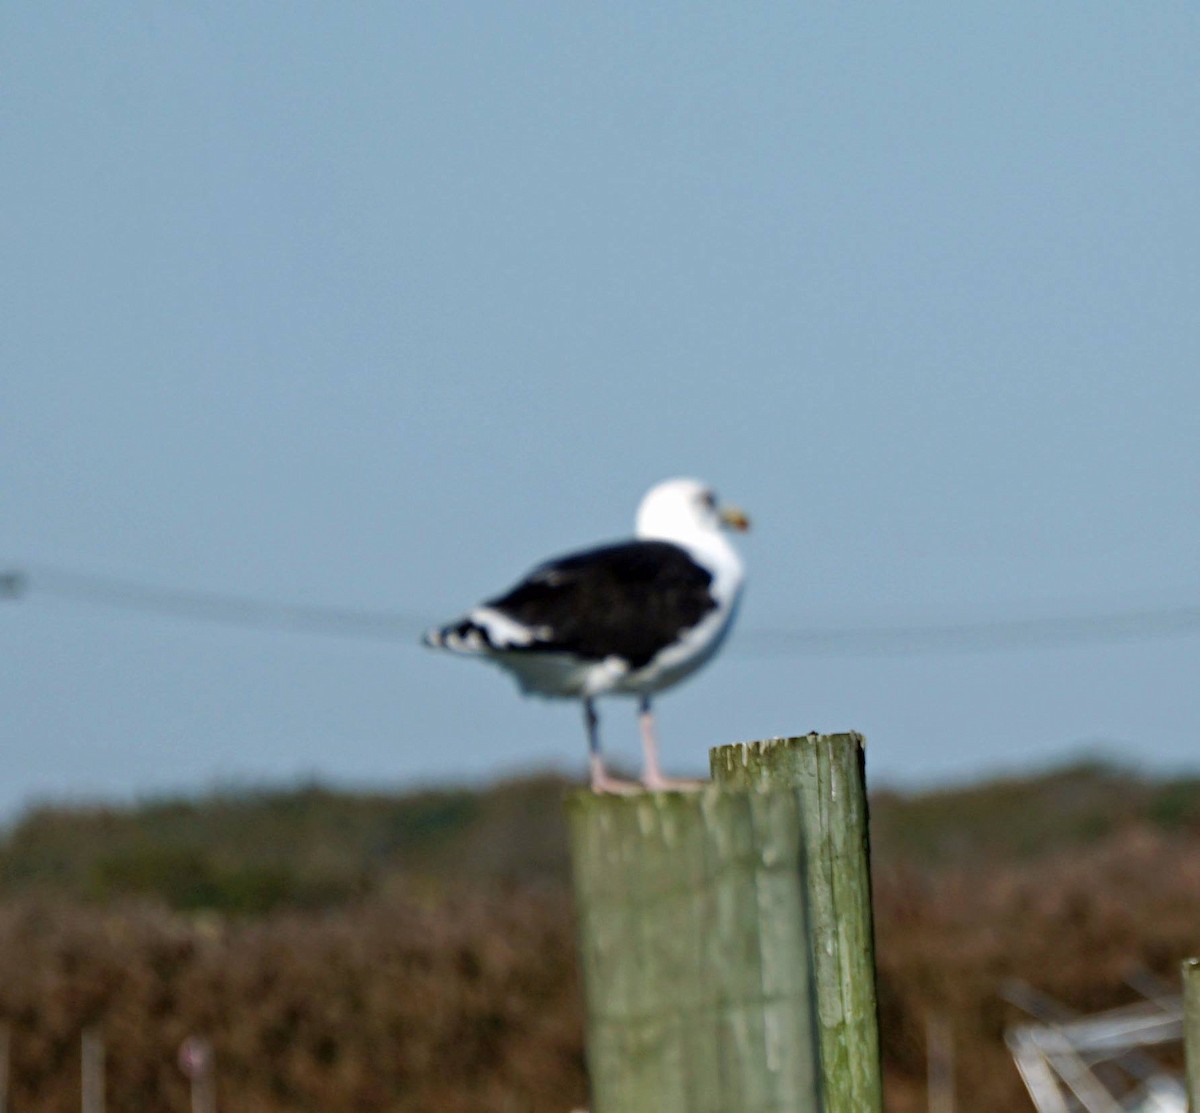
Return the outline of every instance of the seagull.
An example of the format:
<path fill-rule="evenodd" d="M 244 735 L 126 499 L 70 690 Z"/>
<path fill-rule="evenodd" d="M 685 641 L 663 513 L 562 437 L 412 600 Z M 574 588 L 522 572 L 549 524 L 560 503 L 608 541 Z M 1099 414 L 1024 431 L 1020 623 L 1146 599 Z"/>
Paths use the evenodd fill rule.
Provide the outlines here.
<path fill-rule="evenodd" d="M 748 530 L 748 517 L 737 507 L 720 505 L 711 487 L 693 478 L 675 478 L 657 484 L 643 497 L 636 515 L 635 538 L 564 555 L 542 563 L 506 593 L 482 603 L 454 621 L 426 632 L 422 641 L 428 646 L 490 661 L 511 672 L 523 694 L 582 700 L 589 752 L 590 785 L 594 792 L 637 792 L 640 786 L 608 774 L 601 754 L 596 699 L 601 696 L 622 695 L 637 698 L 644 757 L 641 785 L 653 791 L 687 786 L 663 775 L 659 762 L 651 698 L 695 672 L 717 652 L 729 632 L 738 608 L 744 581 L 743 563 L 723 530 Z"/>

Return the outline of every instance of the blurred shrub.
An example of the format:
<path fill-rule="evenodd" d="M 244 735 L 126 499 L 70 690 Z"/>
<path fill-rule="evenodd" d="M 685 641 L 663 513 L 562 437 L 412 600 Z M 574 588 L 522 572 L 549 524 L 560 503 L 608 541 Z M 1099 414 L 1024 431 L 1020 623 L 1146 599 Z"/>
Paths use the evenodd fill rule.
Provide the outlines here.
<path fill-rule="evenodd" d="M 186 1108 L 186 1091 L 173 1056 L 183 1036 L 200 1032 L 216 1041 L 222 1108 L 333 1113 L 386 1109 L 404 1113 L 565 1113 L 585 1100 L 582 1023 L 566 872 L 560 781 L 546 776 L 483 791 L 361 796 L 316 788 L 153 803 L 130 809 L 38 809 L 14 827 L 0 849 L 0 1016 L 14 1024 L 14 1108 L 66 1113 L 78 1107 L 78 1038 L 83 1027 L 98 1024 L 109 1044 L 111 1109 Z M 924 1110 L 925 1022 L 934 1012 L 949 1020 L 956 1044 L 960 1096 L 973 1113 L 998 1113 L 1029 1107 L 1001 1036 L 1018 1014 L 999 997 L 1004 980 L 1018 977 L 1084 1011 L 1133 1000 L 1123 979 L 1146 969 L 1174 984 L 1180 958 L 1200 951 L 1200 781 L 1146 781 L 1125 770 L 1093 763 L 1040 776 L 921 794 L 875 793 L 871 804 L 880 993 L 889 1113 Z"/>
<path fill-rule="evenodd" d="M 312 908 L 341 904 L 359 894 L 362 888 L 353 877 L 317 879 L 302 877 L 286 866 L 245 864 L 223 867 L 202 850 L 192 847 L 146 846 L 97 858 L 90 870 L 84 892 L 95 901 L 110 902 L 128 896 L 156 897 L 174 910 L 191 911 L 206 909 L 228 914 L 259 915 L 280 907 Z"/>

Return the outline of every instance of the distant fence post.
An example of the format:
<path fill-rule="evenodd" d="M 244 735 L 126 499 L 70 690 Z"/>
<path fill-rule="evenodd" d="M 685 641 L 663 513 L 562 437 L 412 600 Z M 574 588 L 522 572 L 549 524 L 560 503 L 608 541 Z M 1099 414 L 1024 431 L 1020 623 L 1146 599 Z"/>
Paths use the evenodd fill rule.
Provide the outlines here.
<path fill-rule="evenodd" d="M 1182 969 L 1184 1018 L 1184 1035 L 1187 1084 L 1190 1110 L 1200 1110 L 1200 958 L 1190 958 L 1183 961 Z"/>
<path fill-rule="evenodd" d="M 810 968 L 805 887 L 802 880 L 802 831 L 797 793 L 758 786 L 735 788 L 709 786 L 694 792 L 647 793 L 629 797 L 576 792 L 567 799 L 588 1021 L 587 1042 L 592 1091 L 592 1113 L 820 1113 L 824 1110 Z"/>
<path fill-rule="evenodd" d="M 953 1029 L 946 1015 L 938 1013 L 928 1017 L 926 1024 L 927 1072 L 927 1099 L 928 1113 L 955 1113 L 955 1074 Z"/>
<path fill-rule="evenodd" d="M 215 1064 L 212 1044 L 209 1039 L 197 1036 L 188 1036 L 180 1045 L 178 1059 L 180 1067 L 191 1083 L 191 1113 L 216 1113 Z"/>
<path fill-rule="evenodd" d="M 82 1113 L 105 1113 L 105 1079 L 104 1046 L 101 1037 L 94 1031 L 87 1031 L 82 1034 L 81 1047 L 81 1105 Z"/>
<path fill-rule="evenodd" d="M 8 1109 L 9 1079 L 11 1055 L 11 1027 L 8 1022 L 0 1021 L 0 1113 L 7 1113 Z"/>
<path fill-rule="evenodd" d="M 882 1077 L 875 971 L 864 740 L 860 734 L 813 735 L 718 747 L 709 752 L 714 782 L 730 785 L 769 783 L 775 787 L 789 786 L 798 794 L 804 835 L 808 898 L 827 1113 L 882 1113 Z"/>

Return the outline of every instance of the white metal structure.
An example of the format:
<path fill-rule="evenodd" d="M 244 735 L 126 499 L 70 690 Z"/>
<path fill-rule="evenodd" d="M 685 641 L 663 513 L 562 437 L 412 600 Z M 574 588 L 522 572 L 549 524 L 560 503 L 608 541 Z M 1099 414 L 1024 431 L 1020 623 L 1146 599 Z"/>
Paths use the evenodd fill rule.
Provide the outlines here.
<path fill-rule="evenodd" d="M 1158 1063 L 1145 1049 L 1180 1042 L 1184 1036 L 1181 997 L 1154 993 L 1141 1003 L 1082 1017 L 1019 982 L 1006 988 L 1005 997 L 1040 1019 L 1013 1026 L 1006 1033 L 1006 1042 L 1038 1113 L 1187 1113 L 1187 1096 L 1182 1080 Z"/>

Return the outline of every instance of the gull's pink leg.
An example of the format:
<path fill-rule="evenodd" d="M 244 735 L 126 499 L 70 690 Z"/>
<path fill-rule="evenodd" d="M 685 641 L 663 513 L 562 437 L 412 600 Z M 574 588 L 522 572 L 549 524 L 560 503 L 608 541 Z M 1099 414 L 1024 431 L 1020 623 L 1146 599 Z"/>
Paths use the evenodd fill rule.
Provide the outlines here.
<path fill-rule="evenodd" d="M 588 734 L 590 786 L 594 793 L 634 794 L 641 791 L 641 786 L 636 783 L 613 777 L 606 770 L 600 753 L 598 733 L 598 718 L 592 698 L 584 698 L 585 722 Z"/>
<path fill-rule="evenodd" d="M 659 760 L 653 713 L 651 707 L 649 697 L 643 697 L 639 707 L 639 720 L 643 742 L 644 758 L 642 781 L 646 788 L 652 791 L 696 789 L 704 785 L 704 781 L 669 778 L 662 773 Z"/>

